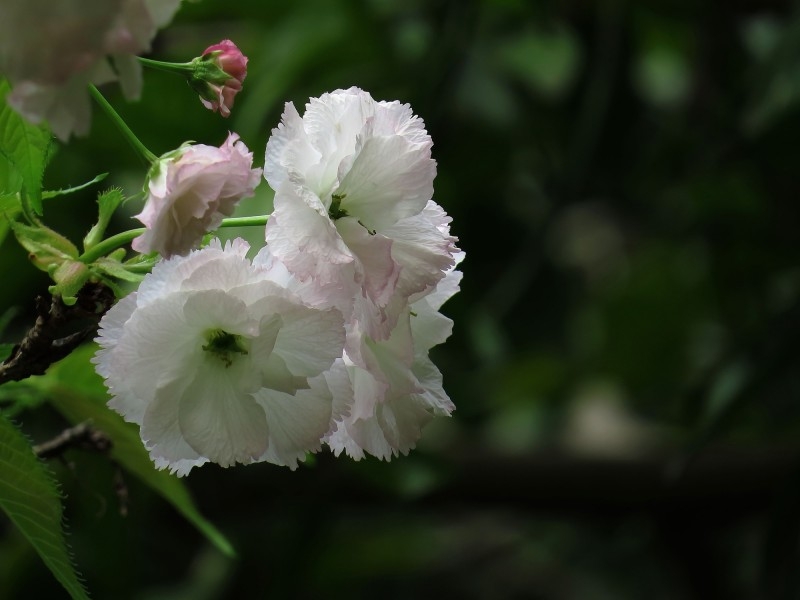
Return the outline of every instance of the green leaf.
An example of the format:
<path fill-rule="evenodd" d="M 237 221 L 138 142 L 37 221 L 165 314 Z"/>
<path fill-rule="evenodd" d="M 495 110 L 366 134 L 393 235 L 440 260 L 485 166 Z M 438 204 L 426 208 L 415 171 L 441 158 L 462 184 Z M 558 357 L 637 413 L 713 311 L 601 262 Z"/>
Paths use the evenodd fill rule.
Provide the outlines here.
<path fill-rule="evenodd" d="M 108 173 L 101 173 L 89 181 L 79 185 L 52 191 L 46 191 L 42 192 L 42 199 L 48 199 L 63 195 L 67 195 L 79 191 L 103 180 L 107 177 Z"/>
<path fill-rule="evenodd" d="M 20 197 L 18 193 L 4 193 L 0 195 L 0 243 L 2 243 L 10 229 L 10 221 L 15 220 L 21 212 L 22 205 Z"/>
<path fill-rule="evenodd" d="M 105 405 L 109 397 L 101 377 L 96 374 L 89 360 L 96 349 L 92 344 L 80 348 L 51 368 L 46 375 L 28 379 L 34 384 L 46 388 L 53 406 L 71 423 L 76 424 L 91 420 L 94 426 L 105 433 L 113 442 L 112 457 L 168 501 L 190 522 L 199 530 L 225 555 L 231 557 L 235 556 L 235 551 L 224 535 L 199 513 L 187 489 L 181 480 L 165 471 L 156 470 L 141 440 L 137 426 L 127 422 Z"/>
<path fill-rule="evenodd" d="M 51 266 L 59 266 L 66 261 L 78 258 L 78 249 L 73 243 L 60 234 L 42 225 L 32 226 L 17 222 L 11 222 L 11 227 L 21 245 L 29 252 L 31 259 L 35 266 L 41 270 L 48 272 Z"/>
<path fill-rule="evenodd" d="M 134 273 L 127 269 L 125 265 L 118 261 L 108 257 L 103 257 L 92 263 L 91 267 L 108 276 L 126 281 L 135 282 L 139 282 L 143 280 L 144 275 L 140 273 Z"/>
<path fill-rule="evenodd" d="M 87 251 L 101 241 L 110 220 L 116 210 L 125 198 L 120 188 L 112 188 L 102 193 L 98 196 L 99 213 L 98 217 L 98 221 L 91 229 L 84 239 L 84 250 Z"/>
<path fill-rule="evenodd" d="M 52 142 L 52 137 L 47 127 L 34 125 L 25 120 L 7 104 L 6 97 L 11 88 L 6 80 L 0 78 L 0 153 L 15 169 L 22 181 L 23 201 L 27 199 L 33 212 L 42 215 L 42 199 L 41 182 Z"/>
<path fill-rule="evenodd" d="M 14 344 L 0 343 L 0 362 L 5 361 L 11 354 L 14 348 Z"/>
<path fill-rule="evenodd" d="M 89 599 L 72 564 L 62 530 L 62 508 L 59 493 L 52 475 L 36 456 L 27 440 L 4 416 L 0 414 L 0 506 L 10 519 L 29 541 L 56 578 L 64 587 L 73 599 Z"/>

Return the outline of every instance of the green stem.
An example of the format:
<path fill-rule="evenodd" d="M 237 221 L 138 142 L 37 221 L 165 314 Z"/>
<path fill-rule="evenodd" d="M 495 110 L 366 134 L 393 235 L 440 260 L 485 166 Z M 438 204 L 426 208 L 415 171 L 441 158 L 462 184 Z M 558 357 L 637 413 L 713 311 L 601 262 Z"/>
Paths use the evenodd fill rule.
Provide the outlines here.
<path fill-rule="evenodd" d="M 194 70 L 193 63 L 175 63 L 159 61 L 154 60 L 141 57 L 137 57 L 140 63 L 147 67 L 162 71 L 181 75 L 185 77 L 192 74 Z"/>
<path fill-rule="evenodd" d="M 222 223 L 220 224 L 220 228 L 227 227 L 236 227 L 259 226 L 266 225 L 268 218 L 267 214 L 258 216 L 240 217 L 223 219 Z"/>
<path fill-rule="evenodd" d="M 100 242 L 82 254 L 79 258 L 80 261 L 86 264 L 93 262 L 99 258 L 109 254 L 114 250 L 127 244 L 145 232 L 147 228 L 138 228 L 119 233 Z M 268 215 L 262 215 L 258 216 L 230 218 L 223 219 L 220 228 L 229 227 L 264 226 L 268 219 Z"/>
<path fill-rule="evenodd" d="M 129 243 L 134 239 L 145 232 L 146 228 L 138 228 L 131 230 L 125 231 L 110 237 L 100 242 L 95 246 L 91 248 L 79 257 L 80 261 L 87 264 L 93 262 L 99 258 L 108 254 L 114 250 Z"/>
<path fill-rule="evenodd" d="M 116 111 L 95 86 L 90 84 L 89 86 L 90 92 L 94 98 L 116 125 L 126 139 L 147 163 L 152 165 L 158 158 L 148 149 L 144 145 L 136 136 Z"/>

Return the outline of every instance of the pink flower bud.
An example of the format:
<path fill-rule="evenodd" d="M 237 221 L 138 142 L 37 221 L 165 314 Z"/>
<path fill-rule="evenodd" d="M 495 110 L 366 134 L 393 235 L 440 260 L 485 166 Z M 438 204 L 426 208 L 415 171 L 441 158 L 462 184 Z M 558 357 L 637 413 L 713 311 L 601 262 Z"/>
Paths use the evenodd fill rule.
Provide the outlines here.
<path fill-rule="evenodd" d="M 156 251 L 166 258 L 176 255 L 184 255 L 197 246 L 206 233 L 217 228 L 225 216 L 230 216 L 241 198 L 252 196 L 261 176 L 261 169 L 252 169 L 252 154 L 235 133 L 231 133 L 225 143 L 219 148 L 203 145 L 186 145 L 161 157 L 151 168 L 147 182 L 148 199 L 142 212 L 136 216 L 148 229 L 132 242 L 133 250 L 145 253 Z"/>
<path fill-rule="evenodd" d="M 247 65 L 248 59 L 231 40 L 223 40 L 207 48 L 201 57 L 202 61 L 212 63 L 222 71 L 222 76 L 209 76 L 205 78 L 206 88 L 201 94 L 201 101 L 205 107 L 215 112 L 219 112 L 224 117 L 228 117 L 236 95 L 242 88 L 243 82 L 247 74 Z"/>

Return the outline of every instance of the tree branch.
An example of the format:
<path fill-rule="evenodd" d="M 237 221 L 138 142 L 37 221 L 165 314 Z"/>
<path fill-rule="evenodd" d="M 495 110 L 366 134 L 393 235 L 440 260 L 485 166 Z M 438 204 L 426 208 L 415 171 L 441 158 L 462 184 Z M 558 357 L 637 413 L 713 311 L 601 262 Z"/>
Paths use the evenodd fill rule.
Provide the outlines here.
<path fill-rule="evenodd" d="M 45 297 L 39 296 L 36 300 L 37 319 L 22 341 L 15 346 L 11 354 L 0 366 L 0 385 L 9 381 L 18 381 L 34 375 L 42 375 L 51 364 L 65 357 L 95 332 L 100 319 L 113 304 L 115 299 L 113 293 L 107 286 L 97 283 L 89 283 L 81 289 L 77 296 L 77 302 L 72 306 L 66 306 L 59 297 L 53 296 L 48 304 Z"/>

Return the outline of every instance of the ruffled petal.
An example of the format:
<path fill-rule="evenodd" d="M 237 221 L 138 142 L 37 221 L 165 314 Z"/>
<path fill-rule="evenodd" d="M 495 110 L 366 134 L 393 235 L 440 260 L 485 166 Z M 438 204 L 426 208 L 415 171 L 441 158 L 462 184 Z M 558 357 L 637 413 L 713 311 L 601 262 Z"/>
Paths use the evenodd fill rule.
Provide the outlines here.
<path fill-rule="evenodd" d="M 354 275 L 354 257 L 343 241 L 318 199 L 313 193 L 303 187 L 291 184 L 285 184 L 275 193 L 274 204 L 275 208 L 266 225 L 266 240 L 275 256 L 279 258 L 296 277 L 302 281 L 312 278 L 322 286 L 337 282 L 344 286 L 353 281 Z"/>
<path fill-rule="evenodd" d="M 269 429 L 264 411 L 250 394 L 241 390 L 236 376 L 241 374 L 239 369 L 226 368 L 220 360 L 211 359 L 198 369 L 194 378 L 180 397 L 179 414 L 178 419 L 181 433 L 189 446 L 199 454 L 222 466 L 231 466 L 238 462 L 247 464 L 256 460 L 266 451 Z"/>
<path fill-rule="evenodd" d="M 433 180 L 436 174 L 436 163 L 431 157 L 430 146 L 412 143 L 400 136 L 370 137 L 364 141 L 359 153 L 345 173 L 341 167 L 339 173 L 340 184 L 335 193 L 342 197 L 341 208 L 362 222 L 368 229 L 380 231 L 401 219 L 412 216 L 422 211 L 433 194 Z"/>
<path fill-rule="evenodd" d="M 299 390 L 293 395 L 273 390 L 263 389 L 256 393 L 254 397 L 265 413 L 270 426 L 268 447 L 259 459 L 275 464 L 296 468 L 298 461 L 303 460 L 307 452 L 316 452 L 321 446 L 321 439 L 328 429 L 331 417 L 332 397 L 324 376 L 320 375 L 309 380 L 309 389 Z"/>

